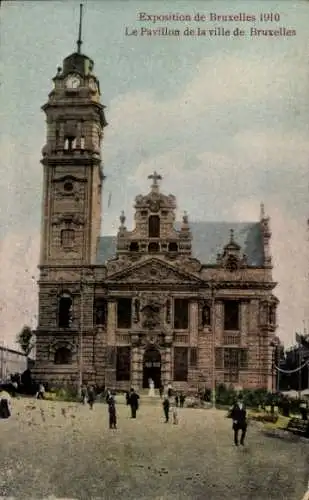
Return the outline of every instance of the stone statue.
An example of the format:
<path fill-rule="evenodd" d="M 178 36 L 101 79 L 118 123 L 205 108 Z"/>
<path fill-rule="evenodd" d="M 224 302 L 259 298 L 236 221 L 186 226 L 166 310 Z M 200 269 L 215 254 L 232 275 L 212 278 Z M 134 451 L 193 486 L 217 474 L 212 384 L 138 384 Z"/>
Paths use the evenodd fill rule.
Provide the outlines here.
<path fill-rule="evenodd" d="M 135 311 L 135 316 L 134 320 L 137 324 L 138 323 L 140 318 L 139 319 L 140 306 L 140 302 L 138 298 L 136 298 L 134 303 Z"/>
<path fill-rule="evenodd" d="M 149 394 L 147 394 L 151 397 L 154 397 L 155 395 L 155 386 L 154 381 L 150 378 L 148 382 L 149 382 Z"/>
<path fill-rule="evenodd" d="M 210 309 L 208 305 L 204 305 L 202 312 L 202 322 L 203 326 L 209 326 L 210 324 Z"/>

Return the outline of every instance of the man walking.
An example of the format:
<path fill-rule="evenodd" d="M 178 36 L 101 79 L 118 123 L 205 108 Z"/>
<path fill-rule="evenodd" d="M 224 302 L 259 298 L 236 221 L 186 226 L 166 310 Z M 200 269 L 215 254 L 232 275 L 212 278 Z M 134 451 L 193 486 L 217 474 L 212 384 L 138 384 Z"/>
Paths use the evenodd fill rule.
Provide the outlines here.
<path fill-rule="evenodd" d="M 133 388 L 131 388 L 129 400 L 129 402 L 131 409 L 131 418 L 136 418 L 136 411 L 138 410 L 139 402 L 138 404 L 139 396 L 135 391 Z"/>
<path fill-rule="evenodd" d="M 241 429 L 241 434 L 240 443 L 243 447 L 247 429 L 246 409 L 243 401 L 242 394 L 239 394 L 237 402 L 234 405 L 231 412 L 231 416 L 233 420 L 234 442 L 235 446 L 238 446 L 238 434 Z"/>
<path fill-rule="evenodd" d="M 168 423 L 169 419 L 169 414 L 170 402 L 168 396 L 165 396 L 163 403 L 163 407 L 165 418 L 165 423 Z"/>
<path fill-rule="evenodd" d="M 91 410 L 93 409 L 93 407 L 95 400 L 95 393 L 93 385 L 92 387 L 91 385 L 87 391 L 88 399 L 88 403 Z"/>
<path fill-rule="evenodd" d="M 109 428 L 112 429 L 117 429 L 117 422 L 116 411 L 115 400 L 114 395 L 111 395 L 108 401 L 109 422 Z"/>

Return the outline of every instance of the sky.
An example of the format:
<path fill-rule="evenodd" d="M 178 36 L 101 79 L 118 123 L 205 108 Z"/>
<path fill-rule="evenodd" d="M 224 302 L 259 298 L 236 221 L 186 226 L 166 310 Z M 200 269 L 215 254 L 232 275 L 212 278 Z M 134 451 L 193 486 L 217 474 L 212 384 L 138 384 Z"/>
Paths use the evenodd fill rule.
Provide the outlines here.
<path fill-rule="evenodd" d="M 278 334 L 287 347 L 294 343 L 296 331 L 308 326 L 308 220 L 309 96 L 309 50 L 308 45 L 309 1 L 275 1 L 179 1 L 84 0 L 83 42 L 82 51 L 95 61 L 94 71 L 99 80 L 108 123 L 102 150 L 106 180 L 104 185 L 102 234 L 117 234 L 121 209 L 126 212 L 128 229 L 133 225 L 133 206 L 135 195 L 149 191 L 148 175 L 155 169 L 163 176 L 162 191 L 176 195 L 179 219 L 185 209 L 191 221 L 258 221 L 262 201 L 272 228 L 271 249 L 274 267 L 273 276 L 278 285 L 274 290 L 280 301 L 278 312 Z M 41 150 L 45 143 L 45 117 L 40 108 L 47 100 L 57 68 L 68 55 L 75 51 L 78 27 L 79 1 L 15 1 L 1 4 L 0 92 L 0 341 L 14 348 L 16 335 L 25 323 L 35 327 L 37 311 L 37 266 L 39 259 L 42 183 Z M 137 19 L 142 11 L 150 16 L 175 13 L 194 16 L 198 13 L 224 15 L 247 14 L 259 18 L 261 13 L 279 14 L 279 21 L 171 21 L 148 22 Z M 183 36 L 182 31 L 186 28 L 245 30 L 245 36 Z M 295 36 L 251 37 L 251 27 L 259 29 L 289 28 L 297 31 Z M 141 27 L 181 29 L 181 36 L 140 36 Z M 126 36 L 126 32 L 137 29 L 139 36 Z M 109 192 L 112 202 L 108 208 Z"/>

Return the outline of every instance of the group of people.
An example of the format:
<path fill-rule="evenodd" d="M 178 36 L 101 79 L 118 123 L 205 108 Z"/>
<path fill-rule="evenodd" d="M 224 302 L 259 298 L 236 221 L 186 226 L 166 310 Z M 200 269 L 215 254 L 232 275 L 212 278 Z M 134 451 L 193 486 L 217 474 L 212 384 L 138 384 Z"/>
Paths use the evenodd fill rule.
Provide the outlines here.
<path fill-rule="evenodd" d="M 117 417 L 116 408 L 115 393 L 108 390 L 106 396 L 106 402 L 108 406 L 109 420 L 109 429 L 117 429 Z M 131 418 L 136 418 L 137 411 L 139 407 L 139 396 L 132 387 L 131 390 L 126 393 L 126 401 L 127 405 L 131 407 Z"/>
<path fill-rule="evenodd" d="M 91 384 L 88 388 L 85 384 L 81 388 L 81 402 L 84 404 L 88 403 L 89 406 L 92 411 L 93 407 L 96 397 L 95 390 L 93 386 Z"/>

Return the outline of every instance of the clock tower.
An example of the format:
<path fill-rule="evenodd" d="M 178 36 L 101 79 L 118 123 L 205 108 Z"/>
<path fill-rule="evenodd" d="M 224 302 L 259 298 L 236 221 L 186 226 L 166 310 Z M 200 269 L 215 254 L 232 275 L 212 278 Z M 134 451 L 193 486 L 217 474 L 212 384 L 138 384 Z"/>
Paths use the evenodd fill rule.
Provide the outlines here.
<path fill-rule="evenodd" d="M 87 265 L 95 263 L 98 237 L 100 236 L 101 214 L 101 197 L 102 183 L 104 178 L 101 160 L 101 147 L 103 136 L 103 129 L 107 125 L 104 114 L 104 107 L 100 102 L 100 89 L 99 82 L 93 72 L 94 64 L 92 60 L 81 52 L 81 39 L 79 35 L 76 52 L 64 59 L 63 66 L 58 68 L 56 75 L 53 79 L 54 87 L 49 94 L 48 101 L 42 108 L 46 115 L 47 129 L 46 145 L 42 148 L 42 162 L 44 171 L 42 236 L 40 262 L 41 266 L 63 264 Z"/>
<path fill-rule="evenodd" d="M 47 131 L 46 142 L 42 150 L 43 182 L 43 193 L 41 233 L 38 325 L 36 333 L 36 363 L 33 371 L 36 380 L 47 381 L 71 380 L 77 382 L 82 370 L 88 373 L 90 378 L 94 376 L 94 350 L 92 309 L 94 289 L 93 276 L 101 227 L 101 208 L 102 186 L 104 178 L 101 157 L 101 150 L 104 128 L 107 124 L 105 119 L 104 108 L 100 101 L 100 84 L 94 73 L 94 62 L 81 52 L 81 31 L 82 9 L 81 5 L 79 32 L 77 51 L 65 58 L 53 79 L 53 88 L 48 96 L 48 100 L 42 108 L 46 116 Z"/>

